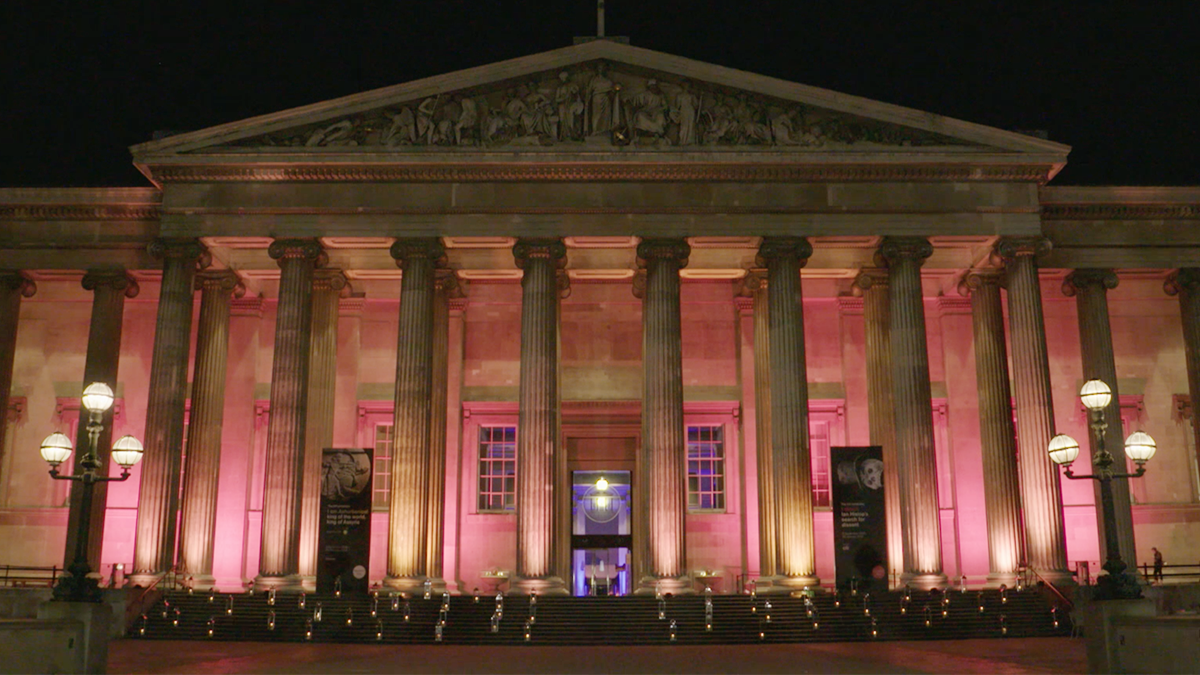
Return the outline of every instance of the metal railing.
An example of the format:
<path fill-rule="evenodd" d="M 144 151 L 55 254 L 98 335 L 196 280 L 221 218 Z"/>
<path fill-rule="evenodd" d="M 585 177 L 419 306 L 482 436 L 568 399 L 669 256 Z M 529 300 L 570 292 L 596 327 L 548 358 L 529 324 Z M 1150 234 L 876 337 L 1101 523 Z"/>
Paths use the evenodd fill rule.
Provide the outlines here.
<path fill-rule="evenodd" d="M 1169 565 L 1163 564 L 1162 569 L 1162 584 L 1194 582 L 1200 580 L 1200 564 L 1179 564 Z M 1150 563 L 1142 563 L 1140 566 L 1141 574 L 1147 582 L 1156 581 L 1155 576 L 1154 565 Z"/>
<path fill-rule="evenodd" d="M 40 586 L 53 587 L 63 569 L 55 566 L 49 567 L 5 565 L 0 565 L 0 586 L 20 587 L 33 586 Z"/>

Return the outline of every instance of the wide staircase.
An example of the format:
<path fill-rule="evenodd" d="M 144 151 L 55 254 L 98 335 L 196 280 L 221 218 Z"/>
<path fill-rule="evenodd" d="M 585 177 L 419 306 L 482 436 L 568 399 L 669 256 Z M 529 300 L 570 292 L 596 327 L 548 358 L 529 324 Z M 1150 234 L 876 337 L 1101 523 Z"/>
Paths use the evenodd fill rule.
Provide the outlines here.
<path fill-rule="evenodd" d="M 1067 612 L 1053 607 L 1039 588 L 1005 590 L 816 594 L 812 598 L 741 595 L 654 597 L 505 597 L 420 595 L 408 598 L 382 591 L 365 595 L 168 592 L 147 613 L 135 618 L 129 635 L 144 639 L 416 643 L 441 643 L 465 645 L 546 645 L 719 644 L 948 639 L 1069 635 Z"/>

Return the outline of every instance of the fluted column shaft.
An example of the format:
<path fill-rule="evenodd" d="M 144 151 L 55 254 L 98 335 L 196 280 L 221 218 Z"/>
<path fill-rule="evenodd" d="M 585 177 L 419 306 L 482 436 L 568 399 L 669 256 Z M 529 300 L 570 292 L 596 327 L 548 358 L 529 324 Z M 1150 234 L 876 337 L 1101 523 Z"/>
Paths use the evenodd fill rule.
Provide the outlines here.
<path fill-rule="evenodd" d="M 310 346 L 305 443 L 302 482 L 303 483 L 299 573 L 305 577 L 316 577 L 317 570 L 322 454 L 324 449 L 333 445 L 334 406 L 336 390 L 338 326 L 340 298 L 347 286 L 346 276 L 339 270 L 318 270 L 314 273 L 312 295 L 312 322 Z"/>
<path fill-rule="evenodd" d="M 427 536 L 426 571 L 429 577 L 444 580 L 443 561 L 444 554 L 446 461 L 447 451 L 449 333 L 449 300 L 460 290 L 456 275 L 451 270 L 439 270 L 435 280 L 433 349 L 432 403 L 430 432 L 429 497 L 427 504 Z"/>
<path fill-rule="evenodd" d="M 192 386 L 190 420 L 188 428 L 180 527 L 180 562 L 183 572 L 194 579 L 198 588 L 212 584 L 213 553 L 227 366 L 231 299 L 236 291 L 239 296 L 245 292 L 235 273 L 228 271 L 200 273 L 195 282 L 201 293 L 194 372 Z"/>
<path fill-rule="evenodd" d="M 981 435 L 985 501 L 990 570 L 989 583 L 993 585 L 1014 585 L 1022 558 L 1020 494 L 1010 383 L 999 273 L 969 273 L 959 290 L 971 298 Z"/>
<path fill-rule="evenodd" d="M 753 272 L 751 282 L 753 295 L 755 393 L 756 429 L 756 455 L 760 544 L 760 576 L 766 578 L 776 576 L 778 569 L 777 521 L 771 429 L 770 332 L 769 284 L 766 271 Z"/>
<path fill-rule="evenodd" d="M 123 320 L 124 301 L 137 295 L 139 287 L 123 270 L 88 271 L 82 279 L 84 289 L 94 292 L 82 388 L 94 382 L 104 382 L 118 394 L 118 367 Z M 88 523 L 89 534 L 87 552 L 89 566 L 94 570 L 99 570 L 107 491 L 107 483 L 97 483 L 94 488 L 91 513 L 83 514 L 82 489 L 71 489 L 64 567 L 71 565 L 77 541 L 77 533 L 82 522 Z M 103 429 L 99 435 L 96 458 L 100 464 L 99 473 L 106 476 L 108 472 L 115 406 L 109 408 L 102 416 Z M 87 427 L 88 412 L 81 408 L 75 443 L 73 474 L 82 472 L 80 462 L 89 443 Z"/>
<path fill-rule="evenodd" d="M 187 393 L 187 374 L 194 295 L 194 279 L 198 262 L 204 251 L 195 240 L 160 240 L 151 244 L 150 253 L 165 260 L 157 316 L 146 415 L 144 446 L 137 513 L 133 581 L 142 584 L 171 569 L 175 564 L 177 515 L 182 455 L 184 416 Z"/>
<path fill-rule="evenodd" d="M 0 467 L 4 466 L 4 453 L 9 404 L 12 382 L 21 299 L 31 297 L 36 291 L 36 284 L 18 272 L 5 270 L 0 272 Z"/>
<path fill-rule="evenodd" d="M 901 581 L 919 587 L 942 586 L 946 580 L 942 570 L 940 519 L 938 504 L 936 458 L 933 434 L 931 394 L 923 295 L 919 268 L 933 251 L 927 239 L 916 237 L 886 237 L 880 250 L 889 270 L 890 330 L 894 415 L 900 499 L 904 565 Z"/>
<path fill-rule="evenodd" d="M 312 283 L 315 270 L 324 254 L 316 240 L 298 239 L 280 239 L 270 245 L 269 254 L 278 261 L 281 271 L 275 333 L 266 456 L 259 585 L 299 588 L 299 551 L 303 465 L 307 414 L 312 305 Z"/>
<path fill-rule="evenodd" d="M 899 466 L 895 436 L 890 327 L 891 315 L 888 285 L 888 270 L 879 268 L 864 269 L 855 280 L 855 286 L 861 290 L 863 299 L 866 351 L 869 434 L 871 444 L 881 446 L 884 465 L 885 507 L 888 569 L 890 580 L 898 579 L 903 572 L 903 544 L 899 482 Z"/>
<path fill-rule="evenodd" d="M 1107 298 L 1107 291 L 1117 287 L 1119 281 L 1114 271 L 1098 269 L 1078 269 L 1068 275 L 1063 284 L 1063 291 L 1067 296 L 1075 296 L 1080 337 L 1082 365 L 1085 380 L 1100 379 L 1108 385 L 1113 395 L 1104 412 L 1108 426 L 1105 437 L 1105 446 L 1116 457 L 1119 464 L 1123 464 L 1123 443 L 1125 436 L 1122 423 L 1119 391 Z M 1112 492 L 1118 548 L 1122 560 L 1137 563 L 1129 480 L 1123 477 L 1111 479 L 1110 487 Z M 1101 552 L 1107 550 L 1103 511 L 1097 507 L 1097 528 Z M 1089 438 L 1092 457 L 1099 451 L 1100 443 L 1095 431 L 1089 424 Z M 1101 505 L 1101 484 L 1093 480 L 1095 505 Z"/>
<path fill-rule="evenodd" d="M 771 445 L 774 474 L 774 497 L 776 504 L 778 560 L 777 575 L 785 585 L 816 585 L 811 467 L 809 444 L 807 379 L 800 270 L 812 253 L 811 245 L 803 237 L 772 237 L 764 240 L 759 252 L 760 264 L 764 263 L 768 271 L 769 296 Z"/>
<path fill-rule="evenodd" d="M 1191 426 L 1193 431 L 1194 447 L 1198 460 L 1200 460 L 1200 268 L 1182 268 L 1170 275 L 1164 286 L 1164 290 L 1171 295 L 1178 295 L 1182 326 L 1189 392 L 1192 413 Z"/>
<path fill-rule="evenodd" d="M 1071 578 L 1067 565 L 1059 472 L 1047 454 L 1048 443 L 1055 434 L 1052 395 L 1042 302 L 1035 255 L 1049 246 L 1044 240 L 1010 239 L 1000 241 L 996 250 L 1006 263 L 1010 329 L 1016 408 L 1020 479 L 1028 564 L 1053 583 L 1069 582 Z"/>
<path fill-rule="evenodd" d="M 686 573 L 685 520 L 687 498 L 686 489 L 686 451 L 683 409 L 681 314 L 679 270 L 686 266 L 690 248 L 683 239 L 643 239 L 637 250 L 639 263 L 645 270 L 643 301 L 643 369 L 642 444 L 639 450 L 636 501 L 647 509 L 643 528 L 648 536 L 644 541 L 647 548 L 641 583 L 644 588 L 658 585 L 676 592 L 683 590 L 681 579 Z"/>
<path fill-rule="evenodd" d="M 521 349 L 517 451 L 517 571 L 522 589 L 542 590 L 539 586 L 562 588 L 562 561 L 558 559 L 561 523 L 558 505 L 562 489 L 557 470 L 560 459 L 559 344 L 558 336 L 559 308 L 558 270 L 566 263 L 566 248 L 559 240 L 523 239 L 514 248 L 515 261 L 524 271 L 522 282 Z"/>
<path fill-rule="evenodd" d="M 389 532 L 387 585 L 398 588 L 409 588 L 422 584 L 426 578 L 428 518 L 430 443 L 434 359 L 433 355 L 435 268 L 445 252 L 435 238 L 398 240 L 390 251 L 403 271 L 399 322 L 394 423 L 395 430 L 389 508 Z"/>

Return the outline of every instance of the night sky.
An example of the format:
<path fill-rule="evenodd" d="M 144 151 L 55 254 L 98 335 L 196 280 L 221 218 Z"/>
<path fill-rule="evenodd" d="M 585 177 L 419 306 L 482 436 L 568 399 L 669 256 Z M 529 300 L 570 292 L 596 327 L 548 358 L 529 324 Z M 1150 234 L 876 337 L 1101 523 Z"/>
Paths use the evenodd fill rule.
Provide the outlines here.
<path fill-rule="evenodd" d="M 123 1 L 8 0 L 0 4 L 0 186 L 148 186 L 130 162 L 128 146 L 150 139 L 155 130 L 193 130 L 420 78 L 570 45 L 574 36 L 595 34 L 595 0 L 393 0 L 389 2 L 252 0 L 227 6 L 191 0 Z M 1200 172 L 1200 3 L 1184 0 L 974 2 L 765 0 L 607 0 L 607 33 L 629 36 L 633 45 L 1007 129 L 1047 131 L 1051 140 L 1074 146 L 1067 168 L 1053 184 L 1198 185 Z"/>

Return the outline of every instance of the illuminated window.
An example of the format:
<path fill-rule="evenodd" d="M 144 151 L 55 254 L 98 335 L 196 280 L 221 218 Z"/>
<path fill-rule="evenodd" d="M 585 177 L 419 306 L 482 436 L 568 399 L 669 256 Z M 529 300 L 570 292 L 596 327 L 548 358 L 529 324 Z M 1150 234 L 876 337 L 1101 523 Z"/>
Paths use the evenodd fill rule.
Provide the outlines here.
<path fill-rule="evenodd" d="M 372 492 L 372 506 L 374 510 L 387 510 L 389 506 L 390 490 L 390 456 L 393 439 L 393 431 L 394 427 L 392 423 L 376 423 L 374 427 L 373 454 L 374 470 Z"/>
<path fill-rule="evenodd" d="M 478 476 L 478 512 L 499 512 L 515 510 L 516 471 L 516 426 L 480 426 L 478 432 L 479 469 Z"/>
<path fill-rule="evenodd" d="M 690 510 L 724 510 L 725 506 L 724 482 L 725 474 L 725 455 L 723 425 L 688 425 L 687 433 L 688 506 Z"/>

